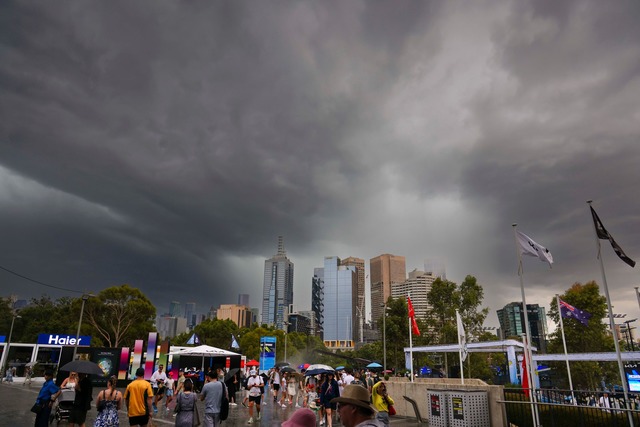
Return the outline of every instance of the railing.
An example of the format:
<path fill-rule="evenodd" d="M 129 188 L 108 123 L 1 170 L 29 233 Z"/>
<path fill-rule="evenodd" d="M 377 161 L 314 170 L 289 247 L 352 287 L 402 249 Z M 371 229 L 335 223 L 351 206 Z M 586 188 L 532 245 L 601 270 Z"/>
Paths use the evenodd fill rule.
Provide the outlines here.
<path fill-rule="evenodd" d="M 603 392 L 580 391 L 539 389 L 535 390 L 536 402 L 532 404 L 523 389 L 504 389 L 504 400 L 498 403 L 504 404 L 507 416 L 507 425 L 516 425 L 520 427 L 533 427 L 532 408 L 535 404 L 539 418 L 539 425 L 546 427 L 629 427 L 629 413 L 631 413 L 635 426 L 640 426 L 640 401 L 636 395 L 630 397 L 630 405 L 632 409 L 625 409 L 623 395 L 617 393 L 609 395 Z"/>

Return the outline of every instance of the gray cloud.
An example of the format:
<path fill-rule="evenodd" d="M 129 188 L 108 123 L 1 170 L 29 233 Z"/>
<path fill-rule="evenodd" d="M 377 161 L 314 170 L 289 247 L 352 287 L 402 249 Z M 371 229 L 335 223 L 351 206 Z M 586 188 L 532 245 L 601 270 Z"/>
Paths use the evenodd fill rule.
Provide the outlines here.
<path fill-rule="evenodd" d="M 171 300 L 198 301 L 199 310 L 236 300 L 238 292 L 250 293 L 257 307 L 261 293 L 262 261 L 275 252 L 277 235 L 284 235 L 289 255 L 296 265 L 295 292 L 298 307 L 309 308 L 310 277 L 325 255 L 372 257 L 388 251 L 406 256 L 408 269 L 421 268 L 425 257 L 445 259 L 450 278 L 458 282 L 471 273 L 486 287 L 487 303 L 493 310 L 519 298 L 511 222 L 552 250 L 557 261 L 552 270 L 527 259 L 525 280 L 533 302 L 544 304 L 575 281 L 600 280 L 586 199 L 592 199 L 606 226 L 631 257 L 640 258 L 639 199 L 635 195 L 640 159 L 637 98 L 640 93 L 637 3 L 619 1 L 613 6 L 593 2 L 473 2 L 273 2 L 263 3 L 230 2 L 177 4 L 170 1 L 88 5 L 7 3 L 0 17 L 0 207 L 4 266 L 43 281 L 78 290 L 94 290 L 125 282 L 142 288 L 163 311 Z M 615 306 L 631 313 L 637 310 L 632 297 L 635 274 L 604 245 L 606 265 Z M 38 296 L 44 289 L 2 273 L 4 292 Z"/>

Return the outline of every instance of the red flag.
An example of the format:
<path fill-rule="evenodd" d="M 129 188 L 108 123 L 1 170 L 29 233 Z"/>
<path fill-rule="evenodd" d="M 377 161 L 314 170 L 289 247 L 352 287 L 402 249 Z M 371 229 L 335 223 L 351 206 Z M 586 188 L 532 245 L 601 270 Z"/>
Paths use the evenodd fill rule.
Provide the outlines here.
<path fill-rule="evenodd" d="M 408 295 L 408 301 L 407 299 L 409 318 L 411 319 L 412 331 L 414 335 L 420 336 L 420 332 L 415 318 L 415 314 L 413 306 L 410 298 Z"/>
<path fill-rule="evenodd" d="M 522 387 L 526 396 L 528 397 L 530 396 L 529 385 L 527 370 L 526 359 L 526 354 L 527 353 L 523 354 L 522 369 L 522 376 L 521 381 Z"/>

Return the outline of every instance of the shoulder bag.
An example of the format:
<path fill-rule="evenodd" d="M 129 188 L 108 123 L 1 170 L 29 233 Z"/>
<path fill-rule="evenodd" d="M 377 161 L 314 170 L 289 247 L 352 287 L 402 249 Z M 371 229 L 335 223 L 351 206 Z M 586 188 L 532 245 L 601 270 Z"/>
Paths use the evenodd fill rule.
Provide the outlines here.
<path fill-rule="evenodd" d="M 223 391 L 221 400 L 220 409 L 220 419 L 223 421 L 227 419 L 229 414 L 229 400 L 227 396 L 228 391 L 226 385 L 222 383 L 223 387 Z"/>

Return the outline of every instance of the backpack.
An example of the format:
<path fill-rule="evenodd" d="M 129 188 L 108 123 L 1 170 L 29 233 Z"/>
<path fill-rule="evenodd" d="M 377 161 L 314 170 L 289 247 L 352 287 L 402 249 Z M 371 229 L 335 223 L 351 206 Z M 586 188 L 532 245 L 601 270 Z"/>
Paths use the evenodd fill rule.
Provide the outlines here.
<path fill-rule="evenodd" d="M 227 420 L 229 413 L 229 400 L 227 396 L 228 391 L 226 386 L 223 382 L 223 390 L 220 407 L 220 420 L 223 420 L 221 421 Z"/>

